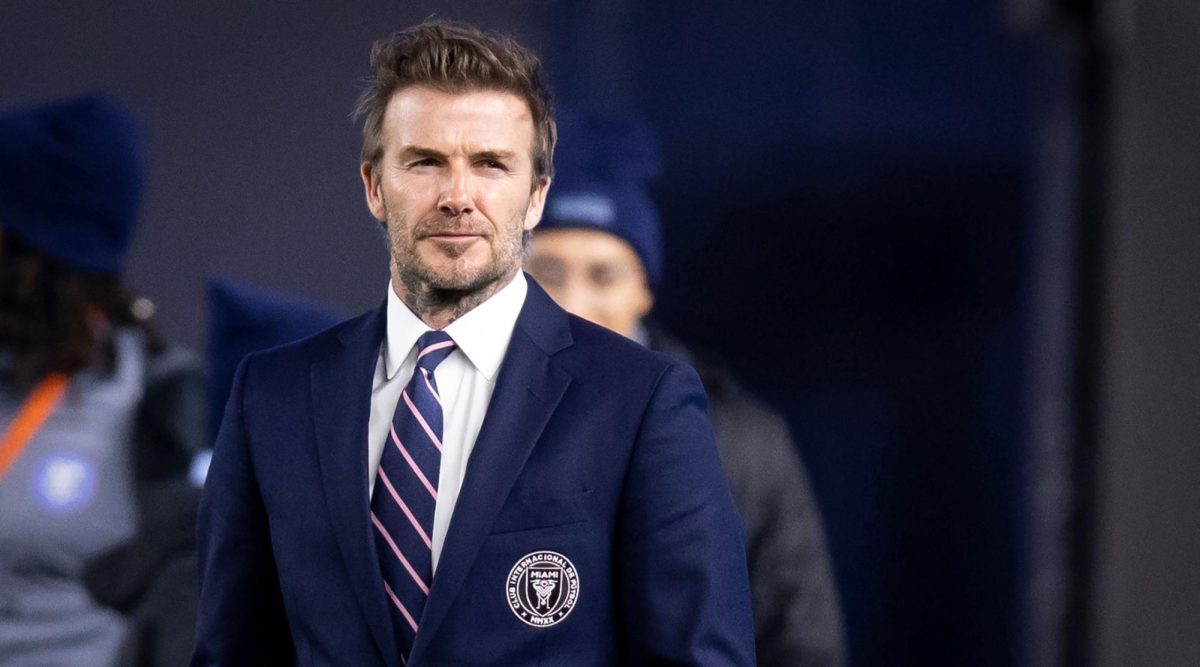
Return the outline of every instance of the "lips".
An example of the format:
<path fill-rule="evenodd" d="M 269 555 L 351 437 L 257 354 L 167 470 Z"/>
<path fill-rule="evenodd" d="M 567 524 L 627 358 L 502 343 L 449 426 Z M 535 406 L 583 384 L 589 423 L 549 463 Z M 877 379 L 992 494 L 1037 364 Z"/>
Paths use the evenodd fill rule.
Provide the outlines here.
<path fill-rule="evenodd" d="M 467 215 L 451 217 L 431 215 L 419 223 L 414 230 L 414 236 L 417 242 L 428 241 L 448 246 L 462 246 L 474 241 L 488 238 L 490 230 L 486 222 L 482 220 L 477 220 Z"/>
<path fill-rule="evenodd" d="M 482 238 L 482 234 L 460 233 L 445 233 L 429 235 L 424 238 L 430 240 L 446 242 L 459 242 L 473 240 Z"/>
<path fill-rule="evenodd" d="M 447 220 L 441 220 L 433 224 L 427 223 L 419 226 L 415 231 L 417 239 L 448 240 L 456 240 L 480 238 L 487 235 L 484 229 L 473 229 L 463 220 L 456 221 L 460 224 L 446 224 Z"/>

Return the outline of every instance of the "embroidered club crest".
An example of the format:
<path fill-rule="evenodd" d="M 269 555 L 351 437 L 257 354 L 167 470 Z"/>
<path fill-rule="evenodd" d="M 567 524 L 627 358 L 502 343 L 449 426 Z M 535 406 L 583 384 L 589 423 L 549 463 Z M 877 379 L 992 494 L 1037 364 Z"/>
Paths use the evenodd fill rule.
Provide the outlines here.
<path fill-rule="evenodd" d="M 579 579 L 573 563 L 563 555 L 552 551 L 537 551 L 522 557 L 511 569 L 506 581 L 506 591 L 509 607 L 522 622 L 535 627 L 549 627 L 561 622 L 575 606 L 579 593 Z"/>

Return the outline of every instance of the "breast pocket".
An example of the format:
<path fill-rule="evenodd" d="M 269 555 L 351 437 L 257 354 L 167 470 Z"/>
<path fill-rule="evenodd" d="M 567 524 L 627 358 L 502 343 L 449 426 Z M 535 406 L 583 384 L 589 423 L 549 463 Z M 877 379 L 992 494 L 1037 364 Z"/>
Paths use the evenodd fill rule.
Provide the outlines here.
<path fill-rule="evenodd" d="M 550 528 L 589 521 L 590 514 L 592 490 L 563 495 L 524 495 L 517 493 L 509 497 L 497 516 L 491 531 L 493 535 L 529 530 Z"/>

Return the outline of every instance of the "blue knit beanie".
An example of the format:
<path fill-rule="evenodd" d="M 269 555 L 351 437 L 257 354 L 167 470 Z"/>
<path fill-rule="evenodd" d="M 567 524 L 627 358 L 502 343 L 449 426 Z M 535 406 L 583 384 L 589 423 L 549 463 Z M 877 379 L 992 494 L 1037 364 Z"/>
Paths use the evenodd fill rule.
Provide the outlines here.
<path fill-rule="evenodd" d="M 143 167 L 141 158 L 142 132 L 136 118 L 117 101 L 103 94 L 92 94 L 76 98 L 10 110 L 0 115 L 0 229 L 21 239 L 45 254 L 82 269 L 119 274 L 134 229 L 142 193 Z"/>
<path fill-rule="evenodd" d="M 558 112 L 559 140 L 555 157 L 556 179 L 549 192 L 539 229 L 591 229 L 610 233 L 626 241 L 640 258 L 651 288 L 659 286 L 663 273 L 663 247 L 660 217 L 647 189 L 648 182 L 658 177 L 661 170 L 657 142 L 644 124 L 576 111 L 568 107 Z"/>
<path fill-rule="evenodd" d="M 632 183 L 608 183 L 592 182 L 556 184 L 551 188 L 541 222 L 538 229 L 590 229 L 606 232 L 621 238 L 631 246 L 641 261 L 651 288 L 656 288 L 661 282 L 663 270 L 663 256 L 660 221 L 654 205 L 643 187 Z"/>
<path fill-rule="evenodd" d="M 207 346 L 210 404 L 210 424 L 213 434 L 217 433 L 238 365 L 246 355 L 304 338 L 336 324 L 343 319 L 334 307 L 283 292 L 226 277 L 209 278 L 206 291 L 206 311 L 208 319 Z"/>

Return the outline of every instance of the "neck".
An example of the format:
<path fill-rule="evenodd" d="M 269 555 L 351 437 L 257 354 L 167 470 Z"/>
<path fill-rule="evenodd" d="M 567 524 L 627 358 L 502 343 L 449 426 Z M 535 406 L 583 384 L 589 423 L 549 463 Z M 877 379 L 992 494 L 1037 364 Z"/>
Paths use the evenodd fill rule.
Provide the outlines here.
<path fill-rule="evenodd" d="M 399 299 L 431 329 L 440 330 L 444 328 L 490 298 L 511 281 L 518 269 L 514 269 L 503 276 L 476 289 L 462 290 L 439 288 L 417 278 L 400 276 L 393 268 L 392 275 L 392 287 Z"/>

